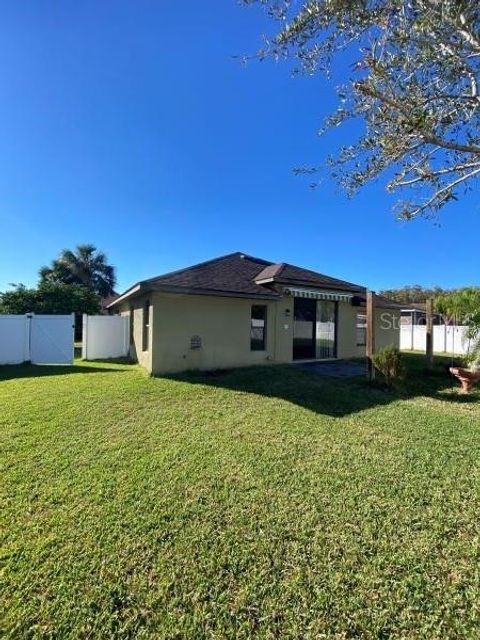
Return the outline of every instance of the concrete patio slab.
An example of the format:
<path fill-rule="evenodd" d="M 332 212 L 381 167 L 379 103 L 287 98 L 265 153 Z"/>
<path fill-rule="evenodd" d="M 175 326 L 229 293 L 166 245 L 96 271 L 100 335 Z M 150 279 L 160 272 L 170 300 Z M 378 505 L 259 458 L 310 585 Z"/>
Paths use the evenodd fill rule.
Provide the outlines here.
<path fill-rule="evenodd" d="M 366 374 L 366 362 L 359 360 L 339 360 L 341 361 L 323 362 L 315 362 L 301 363 L 294 365 L 320 375 L 337 378 L 349 378 L 363 376 Z"/>

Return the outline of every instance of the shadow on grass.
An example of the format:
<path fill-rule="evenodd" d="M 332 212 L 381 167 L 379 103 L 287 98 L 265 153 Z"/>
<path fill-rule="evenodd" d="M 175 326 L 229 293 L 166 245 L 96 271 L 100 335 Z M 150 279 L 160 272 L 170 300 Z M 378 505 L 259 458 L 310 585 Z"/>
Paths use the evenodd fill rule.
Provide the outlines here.
<path fill-rule="evenodd" d="M 213 372 L 192 372 L 168 377 L 191 384 L 199 384 L 286 400 L 320 414 L 341 417 L 377 406 L 387 405 L 398 400 L 424 396 L 430 398 L 462 404 L 478 402 L 479 396 L 477 392 L 469 396 L 458 394 L 458 386 L 448 372 L 448 359 L 438 357 L 433 372 L 427 373 L 424 367 L 425 360 L 422 356 L 407 354 L 405 358 L 407 369 L 406 379 L 394 390 L 385 389 L 379 382 L 369 383 L 365 378 L 334 378 L 323 375 L 292 365 L 283 365 L 263 367 L 251 367 L 239 369 Z"/>
<path fill-rule="evenodd" d="M 31 378 L 77 374 L 85 374 L 104 373 L 108 372 L 113 373 L 117 373 L 122 372 L 122 369 L 117 369 L 105 366 L 106 367 L 83 365 L 43 365 L 21 364 L 19 365 L 6 365 L 0 366 L 0 381 L 24 378 Z"/>

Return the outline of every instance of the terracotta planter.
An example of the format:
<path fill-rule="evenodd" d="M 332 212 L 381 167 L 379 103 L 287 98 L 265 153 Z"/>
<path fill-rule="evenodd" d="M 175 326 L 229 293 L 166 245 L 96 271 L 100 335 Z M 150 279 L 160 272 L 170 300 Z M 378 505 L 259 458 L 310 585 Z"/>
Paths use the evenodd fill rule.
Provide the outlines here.
<path fill-rule="evenodd" d="M 467 369 L 462 368 L 458 367 L 450 367 L 450 373 L 456 377 L 460 382 L 462 386 L 462 392 L 466 394 L 470 393 L 476 383 L 480 381 L 480 372 L 474 372 Z"/>

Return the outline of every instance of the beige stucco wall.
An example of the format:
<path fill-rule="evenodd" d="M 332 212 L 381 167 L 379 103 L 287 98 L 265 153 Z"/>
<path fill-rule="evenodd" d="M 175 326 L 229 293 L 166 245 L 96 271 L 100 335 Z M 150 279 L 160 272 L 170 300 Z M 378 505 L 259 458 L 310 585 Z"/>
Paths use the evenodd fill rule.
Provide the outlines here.
<path fill-rule="evenodd" d="M 178 372 L 191 369 L 205 370 L 274 363 L 287 363 L 292 361 L 293 332 L 293 298 L 287 296 L 277 300 L 268 300 L 192 295 L 169 294 L 156 292 L 149 295 L 150 309 L 150 347 L 148 351 L 142 349 L 143 310 L 146 297 L 139 298 L 132 303 L 134 311 L 132 357 L 149 371 L 158 374 Z M 338 337 L 337 341 L 338 359 L 365 356 L 365 347 L 356 345 L 356 315 L 364 310 L 346 303 L 338 303 Z M 376 309 L 376 349 L 390 344 L 399 345 L 399 314 L 388 310 Z M 252 304 L 263 304 L 267 306 L 266 351 L 250 351 L 250 321 Z M 201 348 L 191 349 L 191 336 L 200 336 Z M 129 314 L 130 305 L 126 304 L 121 307 L 121 314 Z"/>
<path fill-rule="evenodd" d="M 400 311 L 379 308 L 376 312 L 375 349 L 376 351 L 387 346 L 394 346 L 400 349 L 400 326 L 401 316 Z"/>
<path fill-rule="evenodd" d="M 357 313 L 361 310 L 357 307 L 352 307 L 349 303 L 341 302 L 338 305 L 337 345 L 337 357 L 341 359 L 346 358 L 359 357 L 365 354 L 365 347 L 357 347 L 356 342 L 356 319 Z"/>
<path fill-rule="evenodd" d="M 192 369 L 200 369 L 204 370 L 273 363 L 275 359 L 277 334 L 275 330 L 277 309 L 275 301 L 193 295 L 163 294 L 157 293 L 154 297 L 154 319 L 152 372 L 157 373 L 169 373 Z M 252 304 L 266 304 L 267 310 L 266 351 L 250 351 L 250 320 Z M 201 340 L 201 349 L 191 349 L 191 336 L 199 336 Z"/>
<path fill-rule="evenodd" d="M 288 297 L 284 297 L 274 303 L 276 306 L 276 325 L 277 329 L 276 352 L 275 362 L 279 363 L 287 363 L 292 361 L 293 341 L 293 313 L 294 303 L 293 298 Z"/>
<path fill-rule="evenodd" d="M 130 344 L 130 357 L 151 372 L 152 370 L 152 341 L 154 322 L 154 308 L 152 296 L 146 297 L 147 296 L 133 300 L 130 304 L 123 304 L 120 310 L 120 314 L 124 316 L 129 316 L 133 322 L 130 329 L 133 334 L 133 343 Z M 143 350 L 143 322 L 144 306 L 148 300 L 150 308 L 149 319 L 149 349 L 146 351 Z M 130 308 L 133 308 L 133 319 L 130 313 Z"/>
<path fill-rule="evenodd" d="M 366 354 L 366 346 L 357 345 L 356 325 L 357 313 L 366 313 L 365 308 L 353 306 L 347 303 L 339 303 L 338 334 L 338 358 L 345 358 L 364 357 Z M 388 309 L 380 308 L 375 309 L 375 350 L 377 351 L 382 348 L 393 345 L 399 348 L 400 338 L 400 312 Z"/>

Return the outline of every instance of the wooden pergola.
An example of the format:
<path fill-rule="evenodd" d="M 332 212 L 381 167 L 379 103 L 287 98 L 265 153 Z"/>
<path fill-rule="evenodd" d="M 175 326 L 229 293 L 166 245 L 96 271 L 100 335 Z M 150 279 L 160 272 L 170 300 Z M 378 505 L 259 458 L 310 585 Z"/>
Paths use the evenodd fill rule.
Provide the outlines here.
<path fill-rule="evenodd" d="M 375 321 L 376 295 L 374 291 L 367 291 L 366 311 L 367 333 L 366 345 L 367 365 L 367 378 L 372 381 L 375 379 L 375 366 L 373 361 L 373 357 L 375 353 Z M 433 369 L 433 320 L 434 300 L 431 298 L 426 301 L 426 367 L 429 372 Z"/>

